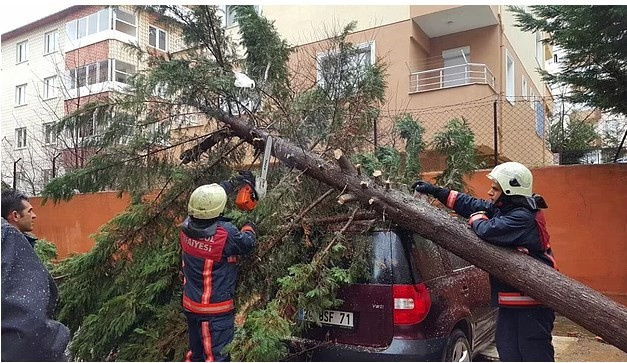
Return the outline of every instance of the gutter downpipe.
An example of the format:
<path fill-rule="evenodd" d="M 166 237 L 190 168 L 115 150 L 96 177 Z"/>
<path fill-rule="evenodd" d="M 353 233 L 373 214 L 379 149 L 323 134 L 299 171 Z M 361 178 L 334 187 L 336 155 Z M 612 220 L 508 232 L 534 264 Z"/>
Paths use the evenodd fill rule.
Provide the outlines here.
<path fill-rule="evenodd" d="M 504 31 L 501 11 L 502 13 L 502 5 L 498 5 L 498 14 L 497 12 L 499 27 L 499 62 L 498 60 L 499 68 L 499 92 L 497 98 L 500 107 L 498 108 L 499 118 L 498 122 L 494 124 L 500 123 L 502 127 L 503 113 L 503 104 L 502 100 L 504 79 L 505 78 L 503 74 L 504 70 L 504 56 L 503 47 L 504 49 L 503 38 Z M 501 132 L 502 128 L 498 128 L 495 130 L 499 136 L 501 136 Z M 503 137 L 499 137 L 498 140 L 499 146 L 502 146 L 502 138 Z M 497 148 L 502 150 L 502 147 Z M 496 150 L 496 144 L 495 147 Z"/>

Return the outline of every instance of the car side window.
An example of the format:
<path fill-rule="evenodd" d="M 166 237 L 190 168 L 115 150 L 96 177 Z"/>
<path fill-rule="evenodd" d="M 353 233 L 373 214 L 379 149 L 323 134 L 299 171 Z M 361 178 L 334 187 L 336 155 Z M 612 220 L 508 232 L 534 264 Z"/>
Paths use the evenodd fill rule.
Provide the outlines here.
<path fill-rule="evenodd" d="M 436 278 L 447 274 L 443 264 L 442 257 L 438 248 L 433 242 L 419 235 L 414 235 L 414 242 L 412 250 L 412 255 L 418 269 L 425 280 Z"/>
<path fill-rule="evenodd" d="M 456 270 L 471 266 L 472 266 L 472 264 L 464 259 L 458 256 L 451 252 L 447 251 L 452 270 Z"/>

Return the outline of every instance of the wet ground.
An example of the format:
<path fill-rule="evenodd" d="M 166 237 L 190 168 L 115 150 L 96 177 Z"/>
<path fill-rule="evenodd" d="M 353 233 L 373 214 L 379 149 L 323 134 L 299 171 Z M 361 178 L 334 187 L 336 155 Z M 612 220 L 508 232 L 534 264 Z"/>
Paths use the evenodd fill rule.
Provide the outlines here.
<path fill-rule="evenodd" d="M 555 360 L 559 362 L 627 362 L 627 354 L 619 349 L 605 342 L 594 334 L 566 318 L 558 315 L 555 322 L 553 333 L 553 344 L 555 348 Z M 490 347 L 478 361 L 498 361 L 498 356 L 495 347 Z"/>

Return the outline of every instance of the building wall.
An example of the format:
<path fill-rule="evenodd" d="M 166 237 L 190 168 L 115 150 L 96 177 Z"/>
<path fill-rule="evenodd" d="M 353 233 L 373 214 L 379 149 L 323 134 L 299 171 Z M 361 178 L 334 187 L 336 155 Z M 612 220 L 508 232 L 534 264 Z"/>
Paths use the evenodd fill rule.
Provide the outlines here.
<path fill-rule="evenodd" d="M 43 123 L 57 120 L 63 113 L 63 98 L 61 90 L 57 91 L 58 97 L 44 100 L 43 95 L 44 78 L 62 74 L 63 70 L 63 40 L 65 32 L 65 20 L 58 20 L 7 39 L 3 37 L 2 42 L 2 81 L 0 94 L 1 100 L 2 166 L 2 180 L 11 185 L 13 180 L 13 162 L 21 158 L 22 160 L 17 165 L 19 171 L 22 166 L 27 173 L 29 179 L 42 180 L 42 169 L 51 169 L 55 151 L 54 147 L 44 145 L 44 136 Z M 56 29 L 58 33 L 59 50 L 54 53 L 44 55 L 44 34 Z M 28 39 L 28 61 L 16 65 L 16 44 Z M 27 83 L 27 104 L 15 107 L 15 86 Z M 16 137 L 15 128 L 27 127 L 27 149 L 16 150 Z M 57 87 L 61 87 L 62 77 L 57 77 Z M 22 185 L 27 193 L 33 193 L 33 190 Z M 35 192 L 40 191 L 37 187 Z"/>
<path fill-rule="evenodd" d="M 627 248 L 625 242 L 627 238 L 627 188 L 627 164 L 556 166 L 532 170 L 534 177 L 534 191 L 544 196 L 549 206 L 545 213 L 553 250 L 561 272 L 605 294 L 616 301 L 627 305 Z M 50 202 L 42 206 L 40 198 L 31 198 L 37 217 L 34 233 L 40 237 L 56 243 L 60 259 L 74 253 L 88 252 L 94 245 L 92 234 L 129 204 L 130 198 L 126 195 L 119 199 L 116 192 L 105 192 L 88 195 L 77 195 L 70 201 L 54 205 Z M 485 176 L 489 170 L 481 170 L 468 179 L 476 197 L 485 198 L 491 182 Z M 433 178 L 434 173 L 424 175 L 428 179 Z"/>
<path fill-rule="evenodd" d="M 357 21 L 355 32 L 379 27 L 409 19 L 409 6 L 403 5 L 390 6 L 382 5 L 363 5 L 359 6 L 341 5 L 330 6 L 326 5 L 302 5 L 294 6 L 272 5 L 263 5 L 261 9 L 263 15 L 273 21 L 278 33 L 292 45 L 301 45 L 327 39 L 352 21 Z"/>

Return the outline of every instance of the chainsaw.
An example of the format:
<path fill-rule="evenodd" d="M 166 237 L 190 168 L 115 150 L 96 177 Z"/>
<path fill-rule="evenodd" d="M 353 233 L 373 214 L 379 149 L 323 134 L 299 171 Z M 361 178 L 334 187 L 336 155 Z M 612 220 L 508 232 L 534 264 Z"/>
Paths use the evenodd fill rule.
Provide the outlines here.
<path fill-rule="evenodd" d="M 245 181 L 245 184 L 240 188 L 236 197 L 235 203 L 238 208 L 243 211 L 252 211 L 256 206 L 258 201 L 266 195 L 267 187 L 267 176 L 270 158 L 271 157 L 272 137 L 268 136 L 266 140 L 260 178 L 255 179 L 255 186 L 249 181 Z"/>

